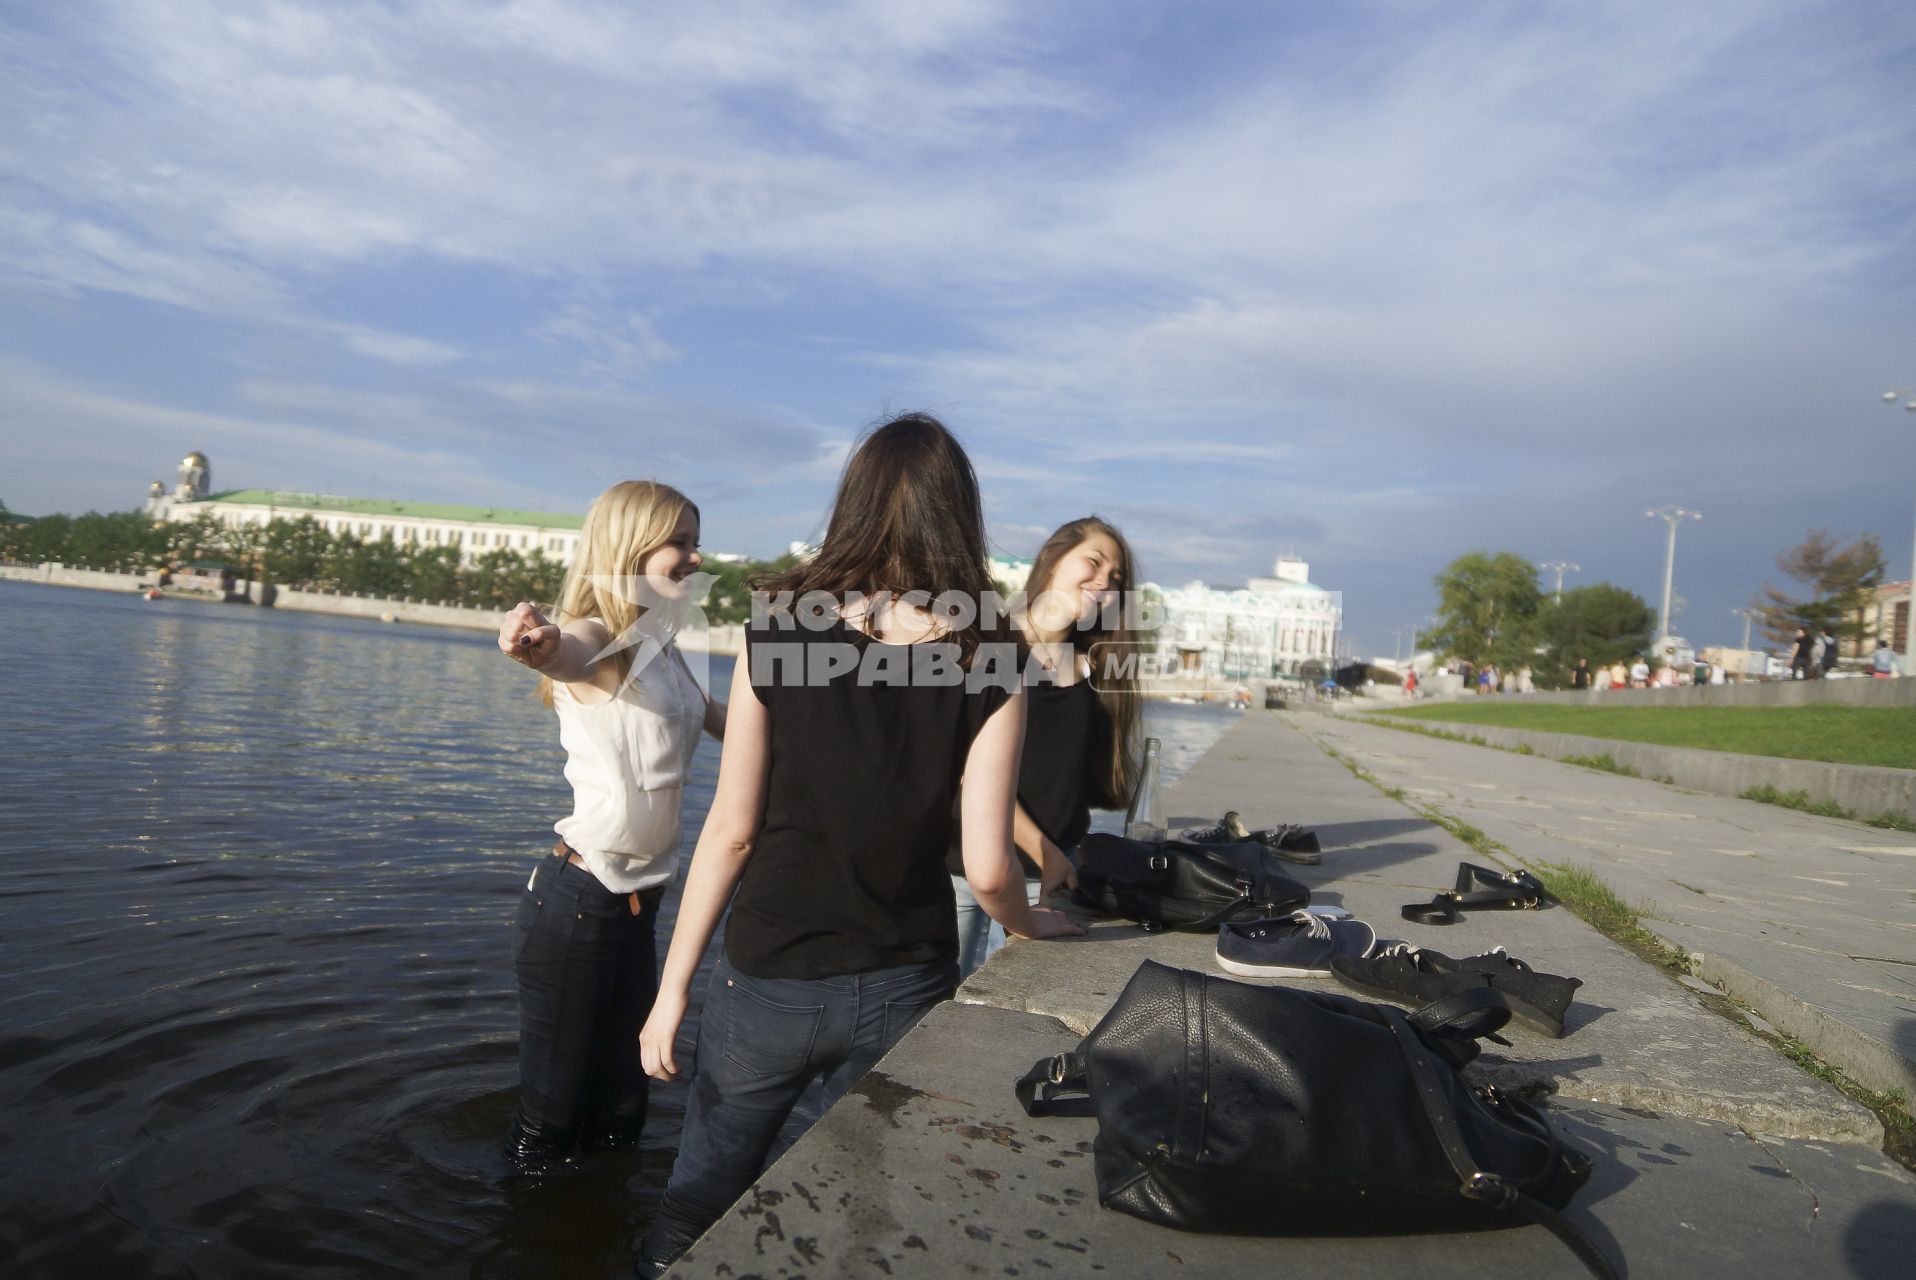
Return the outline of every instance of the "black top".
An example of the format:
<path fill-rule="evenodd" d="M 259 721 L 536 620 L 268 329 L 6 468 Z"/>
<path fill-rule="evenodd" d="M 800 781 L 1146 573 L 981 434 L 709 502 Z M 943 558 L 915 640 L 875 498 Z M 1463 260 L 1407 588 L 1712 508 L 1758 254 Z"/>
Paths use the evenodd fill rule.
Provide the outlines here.
<path fill-rule="evenodd" d="M 780 626 L 786 618 L 748 625 L 746 637 L 751 689 L 769 710 L 770 762 L 764 818 L 732 903 L 724 941 L 728 960 L 746 975 L 768 978 L 817 978 L 956 957 L 955 901 L 942 858 L 949 844 L 954 802 L 969 748 L 980 726 L 1011 696 L 1004 686 L 950 681 L 957 647 L 945 641 L 893 646 L 864 637 L 841 621 L 824 630 Z"/>
<path fill-rule="evenodd" d="M 1068 687 L 1049 682 L 1027 685 L 1026 723 L 1016 797 L 1044 835 L 1062 850 L 1069 851 L 1081 841 L 1089 828 L 1093 769 L 1108 748 L 1104 734 L 1105 718 L 1092 685 L 1082 679 Z M 952 876 L 964 875 L 960 830 L 955 819 L 945 867 Z M 1039 865 L 1021 849 L 1015 851 L 1028 880 L 1041 878 Z"/>
<path fill-rule="evenodd" d="M 1572 687 L 1579 690 L 1589 688 L 1590 674 L 1587 668 L 1579 666 L 1572 671 Z"/>

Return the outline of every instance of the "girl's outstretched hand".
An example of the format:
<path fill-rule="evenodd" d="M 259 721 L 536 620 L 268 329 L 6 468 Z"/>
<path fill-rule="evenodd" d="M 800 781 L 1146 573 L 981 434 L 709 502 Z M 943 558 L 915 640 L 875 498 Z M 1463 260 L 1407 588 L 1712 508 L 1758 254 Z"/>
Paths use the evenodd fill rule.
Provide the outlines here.
<path fill-rule="evenodd" d="M 1016 935 L 1023 938 L 1044 939 L 1083 935 L 1085 930 L 1060 911 L 1042 907 L 1032 907 L 1029 912 L 1031 924 L 1029 932 Z"/>
<path fill-rule="evenodd" d="M 651 1011 L 639 1034 L 642 1067 L 648 1076 L 663 1081 L 674 1081 L 679 1075 L 674 1054 L 674 1044 L 686 1010 L 686 1002 L 684 996 L 673 996 L 661 991 L 655 1000 Z"/>
<path fill-rule="evenodd" d="M 508 657 L 535 670 L 542 668 L 559 652 L 561 634 L 560 629 L 548 621 L 533 604 L 521 602 L 504 617 L 498 636 L 499 647 Z"/>

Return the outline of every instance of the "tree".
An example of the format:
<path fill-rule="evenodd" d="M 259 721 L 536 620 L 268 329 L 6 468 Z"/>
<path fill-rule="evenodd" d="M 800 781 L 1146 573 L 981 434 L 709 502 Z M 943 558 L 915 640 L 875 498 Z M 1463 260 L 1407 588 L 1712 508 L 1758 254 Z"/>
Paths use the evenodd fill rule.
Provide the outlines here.
<path fill-rule="evenodd" d="M 1539 616 L 1538 635 L 1549 651 L 1541 665 L 1545 684 L 1558 687 L 1567 685 L 1578 658 L 1587 658 L 1591 669 L 1649 652 L 1657 618 L 1651 606 L 1635 593 L 1608 583 L 1594 583 L 1565 591 L 1559 604 L 1546 608 Z"/>
<path fill-rule="evenodd" d="M 1775 561 L 1780 572 L 1810 588 L 1810 598 L 1800 601 L 1766 582 L 1761 596 L 1753 603 L 1760 610 L 1766 635 L 1777 644 L 1789 644 L 1798 626 L 1816 631 L 1828 625 L 1839 637 L 1860 640 L 1870 633 L 1864 612 L 1886 571 L 1882 549 L 1874 534 L 1866 533 L 1845 544 L 1837 541 L 1826 528 L 1810 531 L 1803 542 L 1779 555 Z"/>
<path fill-rule="evenodd" d="M 1536 568 L 1529 559 L 1509 552 L 1491 554 L 1480 550 L 1459 557 L 1434 579 L 1440 601 L 1436 627 L 1423 638 L 1434 650 L 1464 659 L 1479 667 L 1492 662 L 1500 667 L 1532 661 L 1536 644 L 1536 621 L 1545 599 L 1538 585 Z"/>
<path fill-rule="evenodd" d="M 408 577 L 409 581 L 407 594 L 422 601 L 453 601 L 461 598 L 460 570 L 461 548 L 455 545 L 437 545 L 413 549 Z"/>
<path fill-rule="evenodd" d="M 292 520 L 275 519 L 267 526 L 264 551 L 267 574 L 272 581 L 297 589 L 319 584 L 323 578 L 333 538 L 326 528 L 309 515 Z"/>

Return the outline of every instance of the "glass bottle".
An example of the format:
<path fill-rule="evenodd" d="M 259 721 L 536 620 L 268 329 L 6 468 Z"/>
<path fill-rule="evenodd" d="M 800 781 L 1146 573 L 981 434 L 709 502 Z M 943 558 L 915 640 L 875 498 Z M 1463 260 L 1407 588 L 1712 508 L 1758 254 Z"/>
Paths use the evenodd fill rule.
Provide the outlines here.
<path fill-rule="evenodd" d="M 1146 738 L 1143 769 L 1127 815 L 1124 833 L 1128 839 L 1159 842 L 1167 838 L 1161 782 L 1161 741 L 1156 738 Z"/>

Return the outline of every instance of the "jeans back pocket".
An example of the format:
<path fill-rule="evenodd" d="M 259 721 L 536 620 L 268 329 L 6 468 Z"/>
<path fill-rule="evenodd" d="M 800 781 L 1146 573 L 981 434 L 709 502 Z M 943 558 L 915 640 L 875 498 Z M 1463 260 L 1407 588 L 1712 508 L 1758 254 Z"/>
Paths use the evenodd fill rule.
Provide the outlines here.
<path fill-rule="evenodd" d="M 774 1000 L 770 994 L 753 989 L 750 979 L 735 976 L 725 979 L 723 1040 L 725 1057 L 736 1067 L 754 1076 L 786 1076 L 805 1070 L 810 1063 L 825 1006 L 821 1005 L 795 1005 Z"/>

